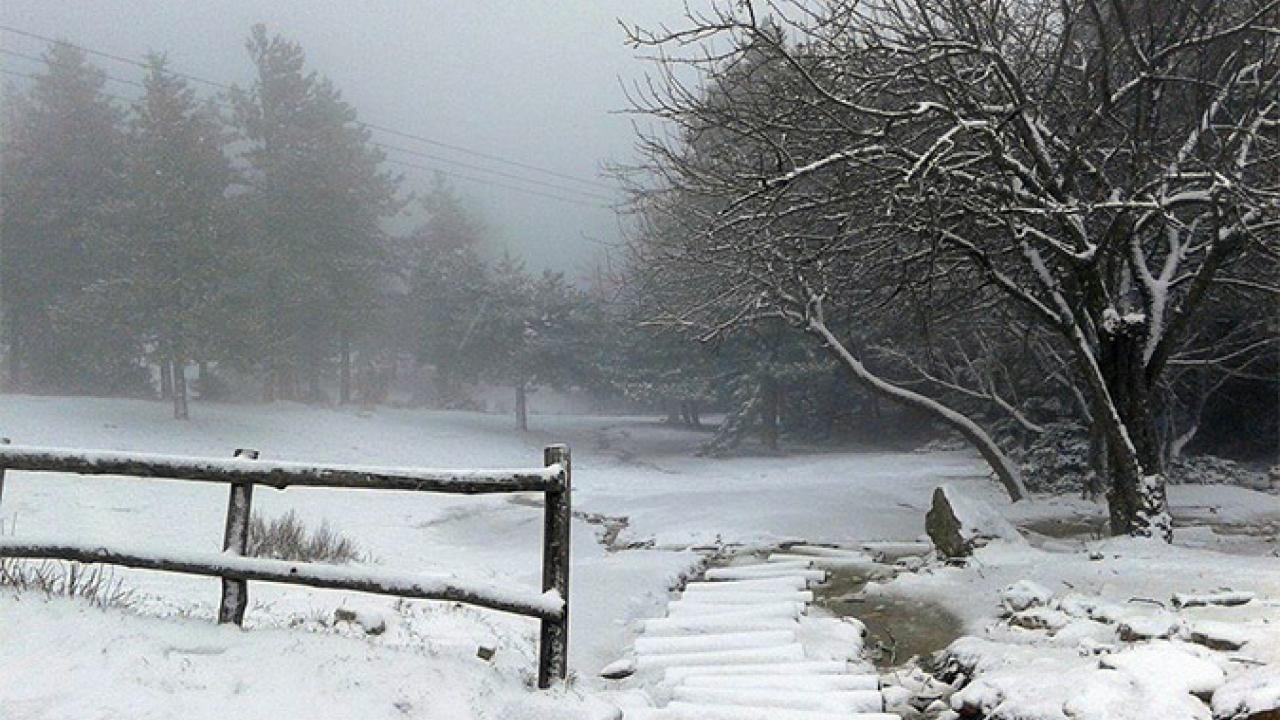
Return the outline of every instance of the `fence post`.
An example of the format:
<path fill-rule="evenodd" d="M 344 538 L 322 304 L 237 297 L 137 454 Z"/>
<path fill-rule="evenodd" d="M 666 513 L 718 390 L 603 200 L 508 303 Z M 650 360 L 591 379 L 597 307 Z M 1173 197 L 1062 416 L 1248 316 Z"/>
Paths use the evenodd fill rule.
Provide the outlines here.
<path fill-rule="evenodd" d="M 555 679 L 564 680 L 567 674 L 567 663 L 569 616 L 570 529 L 571 521 L 571 460 L 569 448 L 565 445 L 551 445 L 544 448 L 544 465 L 559 464 L 563 469 L 563 483 L 560 488 L 545 492 L 543 551 L 543 591 L 556 590 L 564 601 L 562 616 L 557 620 L 542 620 L 540 630 L 538 680 L 538 688 L 548 688 Z"/>
<path fill-rule="evenodd" d="M 231 484 L 224 537 L 223 551 L 242 555 L 246 552 L 251 514 L 251 504 L 253 484 L 248 482 Z M 222 592 L 219 608 L 218 623 L 232 622 L 238 626 L 242 625 L 248 598 L 247 581 L 242 579 L 231 579 L 224 577 L 222 581 Z M 258 450 L 238 449 L 233 456 L 240 458 L 257 459 L 259 455 Z"/>
<path fill-rule="evenodd" d="M 4 487 L 5 475 L 5 468 L 0 465 L 0 500 L 2 500 Z M 0 445 L 7 445 L 11 443 L 8 437 L 0 437 Z M 3 520 L 0 516 L 0 534 L 3 534 Z"/>

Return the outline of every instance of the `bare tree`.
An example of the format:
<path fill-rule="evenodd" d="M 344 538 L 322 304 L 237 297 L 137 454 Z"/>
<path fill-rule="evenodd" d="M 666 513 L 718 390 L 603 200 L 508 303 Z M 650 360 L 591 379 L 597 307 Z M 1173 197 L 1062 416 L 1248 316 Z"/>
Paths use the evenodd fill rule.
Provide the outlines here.
<path fill-rule="evenodd" d="M 1242 269 L 1276 256 L 1280 203 L 1277 0 L 1036 0 L 996 1 L 799 0 L 720 5 L 706 14 L 691 13 L 684 30 L 630 31 L 634 44 L 658 50 L 658 74 L 635 94 L 636 107 L 670 122 L 674 131 L 644 138 L 653 180 L 637 190 L 637 204 L 667 230 L 640 243 L 639 259 L 669 269 L 696 263 L 697 297 L 673 303 L 670 320 L 715 332 L 763 317 L 784 317 L 820 340 L 864 383 L 901 402 L 926 408 L 972 440 L 1016 496 L 1016 474 L 983 431 L 960 413 L 872 374 L 838 330 L 935 293 L 973 309 L 996 306 L 1048 331 L 1105 447 L 1112 532 L 1171 538 L 1158 418 L 1158 389 L 1172 358 L 1196 340 L 1197 313 L 1222 287 L 1241 284 Z M 1275 293 L 1265 277 L 1257 291 Z"/>

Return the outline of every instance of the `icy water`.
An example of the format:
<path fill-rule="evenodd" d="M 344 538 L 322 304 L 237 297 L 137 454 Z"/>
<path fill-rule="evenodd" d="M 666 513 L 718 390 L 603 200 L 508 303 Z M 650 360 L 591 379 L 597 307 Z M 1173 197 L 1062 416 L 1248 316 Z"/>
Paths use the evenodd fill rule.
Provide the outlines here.
<path fill-rule="evenodd" d="M 1198 516 L 1174 515 L 1175 544 L 1190 547 L 1200 547 L 1230 554 L 1251 556 L 1266 555 L 1280 555 L 1280 518 L 1262 518 L 1248 522 L 1224 522 L 1210 516 Z M 1075 516 L 1042 519 L 1021 524 L 1020 528 L 1029 534 L 1032 544 L 1043 547 L 1045 538 L 1077 544 L 1082 548 L 1086 542 L 1103 539 L 1109 536 L 1108 518 Z"/>
<path fill-rule="evenodd" d="M 838 568 L 832 571 L 828 582 L 814 588 L 816 604 L 839 616 L 853 617 L 863 622 L 868 630 L 867 647 L 873 662 L 881 668 L 899 666 L 914 656 L 924 658 L 943 649 L 963 634 L 963 625 L 959 619 L 938 604 L 895 595 L 865 597 L 861 591 L 872 577 L 867 573 Z"/>

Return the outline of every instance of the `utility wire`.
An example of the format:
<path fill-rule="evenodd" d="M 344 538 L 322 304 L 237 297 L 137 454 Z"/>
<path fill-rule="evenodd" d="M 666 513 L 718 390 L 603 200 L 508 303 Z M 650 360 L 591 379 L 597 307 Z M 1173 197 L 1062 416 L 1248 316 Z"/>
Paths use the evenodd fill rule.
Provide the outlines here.
<path fill-rule="evenodd" d="M 385 149 L 415 155 L 481 172 L 490 173 L 522 182 L 573 194 L 578 197 L 569 197 L 531 189 L 494 180 L 443 169 L 416 164 L 390 157 L 385 157 L 385 162 L 423 171 L 437 172 L 450 177 L 577 205 L 605 209 L 609 200 L 606 196 L 508 173 L 418 151 L 389 145 L 371 140 L 368 144 Z M 48 64 L 47 59 L 7 50 L 0 47 L 0 53 Z M 104 79 L 140 88 L 146 87 L 143 83 L 114 76 L 104 73 Z M 37 75 L 0 68 L 0 73 L 35 81 L 41 79 Z M 139 99 L 102 92 L 102 96 L 128 104 L 135 104 Z M 226 103 L 214 100 L 214 104 L 227 110 L 231 107 Z M 588 198 L 601 202 L 592 202 Z"/>
<path fill-rule="evenodd" d="M 592 202 L 519 187 L 501 182 L 440 169 L 412 163 L 393 158 L 386 158 L 386 162 L 408 168 L 431 172 L 439 172 L 456 178 L 512 190 L 582 206 L 607 210 L 608 206 L 597 202 Z"/>
<path fill-rule="evenodd" d="M 601 189 L 617 190 L 609 184 L 583 178 L 458 145 L 445 142 L 384 126 L 356 120 L 354 124 L 373 130 L 485 159 L 491 161 L 547 175 Z M 140 60 L 98 50 L 66 41 L 34 33 L 0 23 L 0 30 L 21 36 L 46 42 L 61 43 L 80 50 L 86 53 L 145 69 L 148 65 Z M 223 90 L 232 90 L 231 85 L 190 74 L 166 69 L 170 74 L 194 82 Z"/>
<path fill-rule="evenodd" d="M 489 173 L 502 177 L 523 182 L 536 183 L 545 187 L 607 202 L 612 201 L 608 196 L 562 185 L 536 180 L 498 170 L 471 164 L 420 151 L 387 144 L 370 140 L 369 144 L 386 150 L 399 152 L 461 167 L 466 169 Z"/>

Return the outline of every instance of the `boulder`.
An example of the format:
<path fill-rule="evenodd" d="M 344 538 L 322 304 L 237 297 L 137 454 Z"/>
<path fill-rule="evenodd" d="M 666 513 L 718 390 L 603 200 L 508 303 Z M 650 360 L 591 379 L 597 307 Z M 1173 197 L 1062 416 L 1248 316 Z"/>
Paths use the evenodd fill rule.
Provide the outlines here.
<path fill-rule="evenodd" d="M 1214 692 L 1211 702 L 1214 720 L 1280 720 L 1280 667 L 1270 666 L 1262 666 L 1245 672 L 1222 685 Z"/>
<path fill-rule="evenodd" d="M 1193 624 L 1189 630 L 1189 641 L 1214 650 L 1225 651 L 1233 651 L 1238 650 L 1250 641 L 1254 634 L 1248 626 L 1240 624 L 1210 621 L 1200 621 Z"/>
<path fill-rule="evenodd" d="M 1000 601 L 1005 610 L 1010 613 L 1022 611 L 1034 607 L 1045 606 L 1049 604 L 1052 598 L 1052 591 L 1033 581 L 1024 579 L 1005 587 L 1000 593 Z"/>
<path fill-rule="evenodd" d="M 932 505 L 926 516 L 926 529 L 931 540 L 940 554 L 949 558 L 960 558 L 970 556 L 975 548 L 982 547 L 995 539 L 1021 543 L 1025 541 L 1013 525 L 986 503 L 964 495 L 953 485 L 944 485 L 934 489 Z"/>

